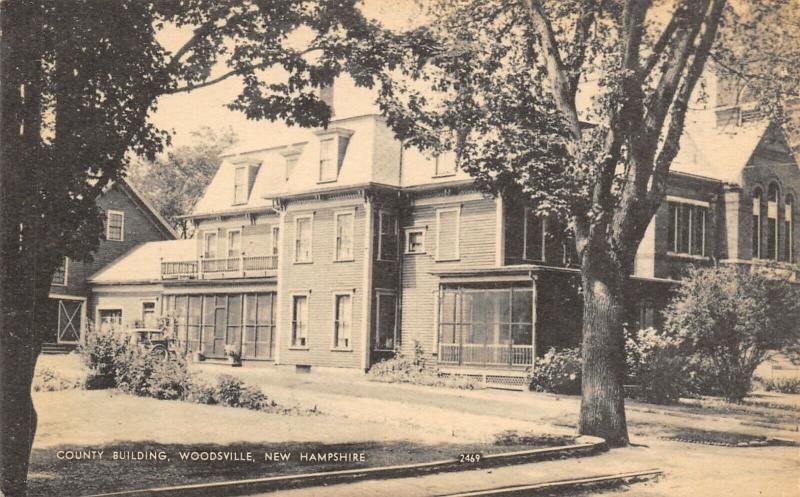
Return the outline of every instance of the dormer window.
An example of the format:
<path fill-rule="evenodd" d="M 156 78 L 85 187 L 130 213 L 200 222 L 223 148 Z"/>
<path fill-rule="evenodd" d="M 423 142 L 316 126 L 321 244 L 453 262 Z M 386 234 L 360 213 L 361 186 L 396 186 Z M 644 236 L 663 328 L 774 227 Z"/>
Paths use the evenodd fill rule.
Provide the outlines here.
<path fill-rule="evenodd" d="M 320 161 L 319 182 L 334 181 L 337 179 L 338 173 L 334 148 L 335 140 L 334 138 L 328 138 L 320 141 Z"/>
<path fill-rule="evenodd" d="M 353 131 L 341 128 L 332 128 L 325 130 L 321 130 L 315 133 L 319 137 L 320 143 L 319 170 L 319 177 L 318 182 L 323 183 L 333 182 L 337 181 L 342 167 L 343 161 L 348 144 Z"/>
<path fill-rule="evenodd" d="M 444 153 L 442 154 L 437 154 L 434 158 L 434 177 L 454 176 L 457 172 L 457 162 L 453 153 Z"/>
<path fill-rule="evenodd" d="M 284 171 L 284 180 L 288 182 L 296 166 L 297 166 L 299 157 L 302 151 L 302 145 L 295 145 L 279 153 L 285 158 Z"/>
<path fill-rule="evenodd" d="M 234 160 L 233 195 L 232 205 L 237 205 L 246 204 L 249 198 L 254 182 L 256 176 L 259 170 L 260 162 L 251 158 L 241 158 Z"/>
<path fill-rule="evenodd" d="M 246 166 L 240 166 L 235 169 L 234 186 L 234 204 L 242 204 L 247 202 L 247 179 L 248 175 Z"/>

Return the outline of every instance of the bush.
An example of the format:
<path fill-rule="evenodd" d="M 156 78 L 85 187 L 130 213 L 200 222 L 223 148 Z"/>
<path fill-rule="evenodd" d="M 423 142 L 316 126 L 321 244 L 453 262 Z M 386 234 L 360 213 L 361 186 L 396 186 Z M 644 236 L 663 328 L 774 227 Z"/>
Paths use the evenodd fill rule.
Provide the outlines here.
<path fill-rule="evenodd" d="M 481 382 L 467 376 L 443 374 L 432 368 L 426 366 L 426 362 L 422 348 L 419 342 L 415 342 L 413 358 L 406 355 L 401 352 L 397 352 L 394 358 L 382 361 L 372 366 L 367 375 L 371 381 L 391 383 L 405 383 L 418 385 L 444 387 L 460 389 L 476 389 L 481 387 Z"/>
<path fill-rule="evenodd" d="M 79 378 L 75 379 L 66 378 L 56 371 L 50 368 L 37 369 L 34 375 L 32 386 L 32 390 L 36 392 L 51 392 L 72 389 L 83 388 L 85 380 Z"/>
<path fill-rule="evenodd" d="M 800 394 L 800 378 L 789 378 L 786 377 L 780 378 L 767 379 L 759 378 L 758 381 L 767 392 L 775 392 L 787 394 Z"/>
<path fill-rule="evenodd" d="M 217 404 L 217 390 L 214 386 L 194 376 L 191 376 L 189 384 L 185 390 L 184 399 L 189 402 L 201 404 L 212 405 Z"/>
<path fill-rule="evenodd" d="M 96 330 L 89 326 L 85 340 L 78 348 L 83 362 L 90 371 L 86 381 L 86 389 L 92 389 L 113 388 L 116 384 L 117 367 L 125 362 L 123 358 L 131 352 L 132 347 L 126 334 L 120 331 L 113 330 L 101 332 Z"/>
<path fill-rule="evenodd" d="M 185 360 L 178 358 L 168 360 L 138 348 L 133 348 L 125 354 L 118 356 L 115 379 L 117 388 L 126 393 L 166 400 L 175 400 L 184 398 L 186 391 L 191 380 Z"/>
<path fill-rule="evenodd" d="M 718 394 L 733 402 L 740 402 L 750 390 L 754 371 L 772 349 L 796 352 L 800 336 L 800 327 L 795 326 L 800 319 L 800 293 L 785 282 L 772 280 L 759 273 L 730 266 L 694 269 L 676 290 L 676 295 L 664 313 L 666 334 L 683 340 L 683 353 L 691 357 L 696 372 L 695 385 L 700 394 Z"/>
<path fill-rule="evenodd" d="M 686 395 L 690 390 L 690 382 L 693 375 L 689 371 L 690 362 L 681 351 L 681 340 L 676 337 L 671 337 L 652 328 L 639 330 L 634 337 L 628 338 L 626 346 L 628 373 L 639 386 L 637 397 L 647 402 L 662 404 L 676 402 L 682 395 Z"/>
<path fill-rule="evenodd" d="M 230 375 L 222 375 L 218 377 L 215 393 L 215 398 L 219 404 L 231 407 L 239 407 L 254 410 L 267 410 L 275 407 L 278 405 L 267 398 L 267 397 L 259 388 L 247 385 L 240 379 Z"/>
<path fill-rule="evenodd" d="M 581 376 L 582 362 L 579 348 L 558 350 L 551 348 L 541 359 L 537 360 L 536 365 L 530 373 L 528 379 L 529 389 L 535 391 L 575 395 L 581 393 Z"/>

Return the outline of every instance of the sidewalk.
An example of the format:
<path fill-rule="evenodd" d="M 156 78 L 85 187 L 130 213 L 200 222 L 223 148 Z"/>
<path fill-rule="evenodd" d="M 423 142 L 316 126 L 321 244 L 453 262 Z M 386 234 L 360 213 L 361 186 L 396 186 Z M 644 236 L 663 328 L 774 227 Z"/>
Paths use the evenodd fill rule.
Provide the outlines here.
<path fill-rule="evenodd" d="M 797 465 L 797 448 L 736 449 L 709 447 L 699 451 L 689 450 L 689 444 L 659 443 L 650 448 L 630 447 L 587 458 L 543 462 L 492 469 L 428 475 L 423 477 L 368 481 L 311 488 L 288 490 L 253 495 L 261 497 L 434 497 L 492 488 L 540 483 L 561 480 L 658 469 L 665 469 L 665 475 L 657 480 L 635 484 L 629 489 L 609 490 L 609 496 L 632 497 L 653 497 L 701 495 L 705 497 L 738 497 L 763 495 L 773 497 L 796 497 L 798 488 Z"/>

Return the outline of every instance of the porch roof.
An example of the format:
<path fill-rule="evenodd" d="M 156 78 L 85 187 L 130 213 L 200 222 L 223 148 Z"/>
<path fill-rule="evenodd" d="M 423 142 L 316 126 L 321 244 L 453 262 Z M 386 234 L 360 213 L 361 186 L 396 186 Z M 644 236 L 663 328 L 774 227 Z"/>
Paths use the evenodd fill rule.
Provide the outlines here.
<path fill-rule="evenodd" d="M 136 246 L 91 276 L 87 281 L 91 284 L 126 284 L 160 282 L 161 260 L 178 260 L 191 258 L 195 255 L 197 241 L 193 239 L 158 241 L 145 243 Z"/>
<path fill-rule="evenodd" d="M 479 268 L 461 269 L 448 269 L 434 270 L 429 273 L 438 277 L 444 282 L 500 282 L 529 281 L 535 278 L 537 274 L 549 272 L 558 272 L 576 274 L 580 273 L 579 268 L 573 268 L 528 264 L 506 266 L 491 266 Z M 680 282 L 671 279 L 635 276 L 630 277 L 634 281 L 673 284 Z"/>

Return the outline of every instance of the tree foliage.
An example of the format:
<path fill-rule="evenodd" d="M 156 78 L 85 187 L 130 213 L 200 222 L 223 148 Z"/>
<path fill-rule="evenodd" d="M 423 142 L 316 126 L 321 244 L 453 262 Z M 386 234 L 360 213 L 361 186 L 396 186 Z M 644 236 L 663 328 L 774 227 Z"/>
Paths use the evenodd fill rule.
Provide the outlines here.
<path fill-rule="evenodd" d="M 152 161 L 140 159 L 133 162 L 128 173 L 129 180 L 150 202 L 158 211 L 184 238 L 188 238 L 191 234 L 187 221 L 180 217 L 190 213 L 221 164 L 220 154 L 237 142 L 236 133 L 230 128 L 215 130 L 209 127 L 203 127 L 191 132 L 192 144 L 170 149 Z"/>
<path fill-rule="evenodd" d="M 729 400 L 739 402 L 749 391 L 754 371 L 772 352 L 783 351 L 795 353 L 800 337 L 800 289 L 780 280 L 772 280 L 758 273 L 730 266 L 714 268 L 693 269 L 680 287 L 665 313 L 665 333 L 682 344 L 680 354 L 687 356 L 695 355 L 698 363 L 709 365 L 697 374 L 707 377 L 705 383 L 712 385 Z"/>

